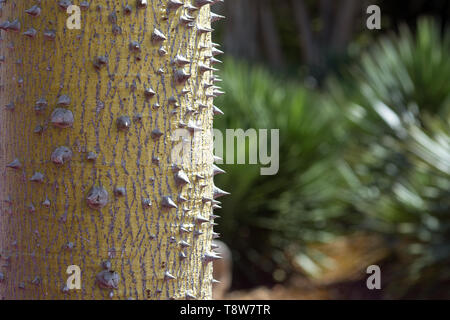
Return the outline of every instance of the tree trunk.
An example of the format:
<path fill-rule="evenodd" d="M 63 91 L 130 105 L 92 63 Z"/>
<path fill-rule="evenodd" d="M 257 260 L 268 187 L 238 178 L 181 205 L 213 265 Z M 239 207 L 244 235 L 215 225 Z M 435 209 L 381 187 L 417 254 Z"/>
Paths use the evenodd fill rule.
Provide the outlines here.
<path fill-rule="evenodd" d="M 118 0 L 75 1 L 81 7 L 81 29 L 68 29 L 66 22 L 70 15 L 65 10 L 72 1 L 2 1 L 0 67 L 1 99 L 0 122 L 0 299 L 211 299 L 212 261 L 218 257 L 211 252 L 215 198 L 224 193 L 213 186 L 212 128 L 214 96 L 221 94 L 215 86 L 211 66 L 214 61 L 210 30 L 211 14 L 207 0 L 192 0 L 192 7 L 189 0 L 129 1 L 127 6 Z M 176 163 L 170 153 L 178 142 L 172 135 L 179 127 L 198 137 L 198 143 L 191 141 L 190 150 L 200 162 L 185 157 Z M 71 265 L 78 265 L 81 271 L 81 289 L 69 289 L 67 268 Z"/>

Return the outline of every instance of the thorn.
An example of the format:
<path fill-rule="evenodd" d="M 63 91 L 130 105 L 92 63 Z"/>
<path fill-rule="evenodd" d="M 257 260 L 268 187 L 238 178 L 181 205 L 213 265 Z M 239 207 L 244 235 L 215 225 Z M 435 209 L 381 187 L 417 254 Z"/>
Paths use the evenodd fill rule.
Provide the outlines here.
<path fill-rule="evenodd" d="M 169 0 L 168 5 L 167 5 L 169 9 L 173 10 L 177 10 L 179 7 L 183 6 L 183 2 L 182 2 L 178 0 Z"/>
<path fill-rule="evenodd" d="M 120 278 L 118 273 L 114 271 L 110 270 L 103 270 L 102 272 L 98 273 L 96 277 L 96 281 L 100 288 L 107 289 L 117 289 Z"/>
<path fill-rule="evenodd" d="M 187 89 L 183 89 L 180 94 L 182 96 L 184 96 L 191 92 L 191 91 Z"/>
<path fill-rule="evenodd" d="M 214 176 L 218 174 L 222 174 L 227 173 L 225 172 L 227 171 L 223 170 L 214 164 L 213 165 L 213 176 Z"/>
<path fill-rule="evenodd" d="M 30 205 L 28 207 L 28 211 L 31 213 L 35 213 L 36 211 L 35 207 L 31 202 Z"/>
<path fill-rule="evenodd" d="M 191 246 L 187 241 L 183 240 L 179 242 L 179 243 L 182 248 L 186 248 Z"/>
<path fill-rule="evenodd" d="M 16 169 L 17 170 L 21 168 L 22 166 L 21 162 L 17 158 L 15 159 L 10 163 L 5 166 L 8 168 Z"/>
<path fill-rule="evenodd" d="M 199 63 L 198 68 L 199 72 L 203 74 L 204 73 L 208 71 L 216 71 L 219 69 L 213 68 L 212 68 L 201 63 Z"/>
<path fill-rule="evenodd" d="M 28 14 L 34 17 L 39 16 L 41 12 L 41 8 L 39 6 L 35 5 L 30 8 L 24 11 Z"/>
<path fill-rule="evenodd" d="M 144 94 L 147 98 L 149 98 L 153 97 L 156 93 L 151 87 L 150 87 L 146 88 L 145 87 Z"/>
<path fill-rule="evenodd" d="M 58 97 L 57 106 L 68 106 L 71 102 L 71 98 L 67 95 L 62 95 Z"/>
<path fill-rule="evenodd" d="M 198 103 L 199 109 L 202 110 L 208 108 L 208 105 L 202 103 Z"/>
<path fill-rule="evenodd" d="M 70 251 L 71 250 L 75 247 L 75 244 L 72 242 L 67 242 L 64 246 L 65 249 Z"/>
<path fill-rule="evenodd" d="M 213 93 L 214 97 L 217 97 L 222 95 L 226 93 L 225 92 L 218 90 L 214 90 Z"/>
<path fill-rule="evenodd" d="M 30 181 L 40 183 L 44 182 L 44 176 L 43 174 L 39 172 L 35 172 L 31 178 L 30 177 Z"/>
<path fill-rule="evenodd" d="M 199 9 L 200 8 L 198 8 L 194 6 L 190 3 L 189 3 L 185 5 L 186 10 L 189 11 L 195 11 Z"/>
<path fill-rule="evenodd" d="M 191 76 L 191 75 L 187 73 L 182 69 L 180 69 L 175 71 L 174 76 L 175 82 L 178 84 L 184 84 Z"/>
<path fill-rule="evenodd" d="M 146 198 L 145 197 L 142 201 L 143 206 L 147 208 L 151 207 L 152 205 L 151 199 Z"/>
<path fill-rule="evenodd" d="M 89 2 L 85 1 L 82 1 L 80 4 L 80 6 L 82 10 L 86 10 L 88 9 L 90 5 Z"/>
<path fill-rule="evenodd" d="M 97 158 L 98 157 L 96 153 L 94 152 L 88 152 L 88 154 L 86 156 L 86 160 L 91 161 L 95 161 Z"/>
<path fill-rule="evenodd" d="M 181 24 L 182 23 L 186 25 L 189 25 L 195 21 L 195 18 L 188 15 L 184 15 L 180 17 Z"/>
<path fill-rule="evenodd" d="M 213 64 L 220 63 L 220 64 L 224 63 L 220 60 L 213 57 L 211 58 L 210 59 L 210 63 Z"/>
<path fill-rule="evenodd" d="M 112 266 L 110 261 L 108 259 L 107 261 L 103 261 L 101 264 L 101 267 L 105 270 L 111 270 Z"/>
<path fill-rule="evenodd" d="M 214 284 L 216 284 L 217 282 L 217 284 L 221 283 L 221 281 L 214 279 L 213 279 L 210 281 Z"/>
<path fill-rule="evenodd" d="M 131 6 L 130 5 L 126 5 L 124 8 L 124 14 L 127 15 L 131 14 L 132 10 Z"/>
<path fill-rule="evenodd" d="M 95 186 L 90 189 L 90 190 L 87 195 L 86 200 L 87 204 L 90 208 L 95 210 L 99 210 L 106 206 L 107 205 L 109 196 L 107 191 L 101 186 Z"/>
<path fill-rule="evenodd" d="M 20 31 L 21 26 L 19 20 L 17 19 L 7 25 L 5 29 L 7 31 L 12 31 L 16 32 Z"/>
<path fill-rule="evenodd" d="M 130 50 L 135 52 L 139 52 L 141 49 L 140 45 L 138 41 L 131 41 L 129 45 Z"/>
<path fill-rule="evenodd" d="M 162 46 L 162 47 L 159 48 L 158 52 L 160 56 L 164 56 L 168 53 L 166 49 Z"/>
<path fill-rule="evenodd" d="M 61 128 L 67 128 L 72 127 L 72 126 L 74 122 L 74 118 L 73 113 L 69 110 L 62 108 L 57 108 L 52 112 L 51 117 L 51 124 L 54 126 Z"/>
<path fill-rule="evenodd" d="M 222 257 L 218 255 L 213 252 L 208 252 L 204 254 L 203 259 L 204 262 L 207 263 L 211 262 L 215 260 L 222 259 Z"/>
<path fill-rule="evenodd" d="M 188 300 L 196 300 L 196 297 L 189 291 L 187 291 L 185 295 L 187 301 Z"/>
<path fill-rule="evenodd" d="M 214 199 L 227 195 L 229 195 L 231 194 L 215 186 L 213 188 L 213 195 Z"/>
<path fill-rule="evenodd" d="M 165 35 L 162 32 L 155 28 L 151 36 L 151 38 L 152 42 L 157 43 L 157 42 L 161 42 L 167 39 Z"/>
<path fill-rule="evenodd" d="M 21 34 L 27 36 L 29 36 L 27 37 L 33 38 L 35 37 L 37 33 L 36 29 L 32 28 L 29 29 Z"/>
<path fill-rule="evenodd" d="M 0 24 L 0 29 L 7 31 L 10 24 L 10 23 L 8 20 Z"/>
<path fill-rule="evenodd" d="M 207 219 L 200 215 L 199 215 L 195 218 L 196 222 L 196 223 L 201 224 L 205 223 L 210 221 L 211 220 Z"/>
<path fill-rule="evenodd" d="M 63 10 L 66 11 L 69 6 L 72 5 L 72 4 L 70 0 L 62 0 L 58 2 L 58 6 Z"/>
<path fill-rule="evenodd" d="M 210 0 L 195 0 L 195 5 L 200 8 L 201 7 L 212 3 L 214 1 Z"/>
<path fill-rule="evenodd" d="M 216 13 L 211 12 L 211 22 L 214 22 L 222 19 L 226 19 L 224 18 L 226 17 L 218 14 L 214 14 Z"/>
<path fill-rule="evenodd" d="M 212 51 L 213 56 L 216 56 L 224 53 L 224 52 L 214 47 L 213 46 Z"/>
<path fill-rule="evenodd" d="M 193 121 L 189 121 L 188 126 L 187 125 L 188 130 L 192 133 L 202 131 L 202 128 L 196 125 Z"/>
<path fill-rule="evenodd" d="M 216 115 L 222 115 L 224 114 L 222 110 L 217 107 L 213 105 L 213 114 Z"/>
<path fill-rule="evenodd" d="M 215 239 L 216 239 L 220 238 L 220 233 L 213 232 L 212 234 L 212 238 Z"/>
<path fill-rule="evenodd" d="M 43 206 L 47 208 L 49 208 L 51 204 L 49 199 L 48 198 L 47 196 L 46 198 L 42 203 Z"/>
<path fill-rule="evenodd" d="M 173 63 L 179 67 L 183 67 L 185 65 L 189 64 L 190 62 L 189 60 L 181 55 L 178 55 L 174 58 Z"/>
<path fill-rule="evenodd" d="M 178 207 L 174 202 L 169 196 L 164 196 L 162 199 L 162 205 L 163 207 L 172 208 L 178 208 Z"/>
<path fill-rule="evenodd" d="M 190 231 L 184 227 L 182 225 L 180 228 L 180 232 L 189 233 Z"/>
<path fill-rule="evenodd" d="M 152 139 L 156 140 L 160 138 L 162 135 L 163 137 L 163 133 L 157 128 L 158 129 L 154 129 L 151 133 L 151 135 Z"/>
<path fill-rule="evenodd" d="M 147 0 L 137 0 L 137 7 L 140 8 L 146 8 L 148 4 Z"/>
<path fill-rule="evenodd" d="M 194 231 L 194 235 L 197 237 L 204 234 L 204 232 L 199 230 L 195 230 L 197 231 Z"/>
<path fill-rule="evenodd" d="M 176 277 L 171 274 L 167 271 L 166 271 L 164 275 L 164 280 L 166 281 L 176 279 Z"/>
<path fill-rule="evenodd" d="M 205 203 L 210 202 L 210 203 L 214 200 L 212 198 L 208 197 L 202 197 L 202 202 Z"/>
<path fill-rule="evenodd" d="M 131 126 L 131 119 L 127 116 L 119 116 L 121 117 L 117 118 L 116 123 L 119 130 L 124 131 L 129 130 L 129 129 Z"/>
<path fill-rule="evenodd" d="M 175 178 L 175 183 L 176 181 L 177 185 L 182 186 L 186 184 L 190 184 L 190 182 L 186 174 L 183 170 L 180 170 L 176 173 Z"/>
<path fill-rule="evenodd" d="M 10 205 L 12 204 L 12 200 L 10 195 L 8 195 L 8 197 L 3 201 L 6 203 Z"/>
<path fill-rule="evenodd" d="M 45 30 L 43 34 L 44 37 L 48 40 L 55 40 L 56 36 L 56 32 L 53 30 Z"/>
<path fill-rule="evenodd" d="M 204 179 L 206 178 L 202 175 L 198 173 L 196 173 L 195 176 L 198 180 Z"/>
<path fill-rule="evenodd" d="M 8 104 L 5 106 L 6 109 L 10 111 L 14 111 L 15 109 L 15 107 L 14 102 L 12 102 Z"/>
<path fill-rule="evenodd" d="M 199 35 L 210 32 L 214 31 L 214 29 L 205 27 L 197 26 L 197 32 Z"/>

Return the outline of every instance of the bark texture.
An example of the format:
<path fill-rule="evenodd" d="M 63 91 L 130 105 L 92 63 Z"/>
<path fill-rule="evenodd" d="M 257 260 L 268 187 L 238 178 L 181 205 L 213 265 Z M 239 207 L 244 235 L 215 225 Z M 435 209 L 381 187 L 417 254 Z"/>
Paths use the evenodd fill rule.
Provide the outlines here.
<path fill-rule="evenodd" d="M 219 92 L 213 85 L 210 1 L 139 0 L 53 1 L 1 1 L 0 98 L 0 298 L 12 299 L 211 299 L 212 261 L 218 257 L 211 252 L 214 197 L 212 141 L 213 99 Z M 182 163 L 174 163 L 170 154 L 177 142 L 172 133 L 181 127 L 198 136 L 198 142 L 188 145 L 199 161 L 184 157 Z M 81 7 L 81 30 L 71 30 L 66 27 L 66 8 L 70 3 Z M 67 268 L 71 264 L 81 268 L 81 290 L 66 290 Z"/>

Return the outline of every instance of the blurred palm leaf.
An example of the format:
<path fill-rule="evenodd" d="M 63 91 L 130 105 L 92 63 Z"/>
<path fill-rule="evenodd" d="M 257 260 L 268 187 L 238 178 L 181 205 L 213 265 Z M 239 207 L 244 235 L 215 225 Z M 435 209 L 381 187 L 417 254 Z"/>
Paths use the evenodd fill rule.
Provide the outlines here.
<path fill-rule="evenodd" d="M 414 39 L 406 28 L 400 34 L 384 38 L 375 45 L 349 73 L 345 84 L 330 82 L 336 105 L 344 108 L 350 124 L 344 164 L 340 169 L 347 182 L 346 199 L 348 206 L 364 216 L 364 228 L 384 235 L 395 242 L 401 260 L 396 279 L 391 287 L 393 296 L 419 295 L 413 288 L 421 286 L 420 295 L 426 296 L 430 293 L 426 288 L 435 288 L 446 281 L 450 281 L 450 126 L 449 105 L 450 99 L 450 51 L 449 32 L 442 36 L 437 26 L 429 19 L 419 21 L 417 33 Z"/>
<path fill-rule="evenodd" d="M 276 78 L 261 67 L 251 67 L 243 63 L 226 60 L 222 72 L 223 86 L 227 94 L 217 102 L 226 113 L 215 121 L 215 127 L 224 131 L 228 128 L 280 129 L 280 170 L 275 176 L 260 176 L 260 165 L 226 165 L 222 166 L 229 174 L 218 177 L 217 184 L 232 192 L 232 196 L 224 200 L 222 221 L 219 227 L 225 238 L 234 250 L 236 270 L 241 285 L 252 285 L 259 284 L 263 281 L 272 281 L 271 274 L 278 265 L 283 265 L 289 273 L 289 267 L 284 256 L 284 249 L 294 241 L 301 243 L 317 240 L 328 239 L 330 234 L 326 227 L 327 221 L 340 214 L 339 205 L 328 201 L 333 208 L 326 208 L 321 206 L 338 191 L 332 182 L 337 175 L 333 163 L 338 156 L 339 144 L 333 129 L 339 118 L 337 111 L 319 103 L 319 97 L 303 88 L 297 83 Z M 254 269 L 249 269 L 249 263 L 253 264 Z"/>

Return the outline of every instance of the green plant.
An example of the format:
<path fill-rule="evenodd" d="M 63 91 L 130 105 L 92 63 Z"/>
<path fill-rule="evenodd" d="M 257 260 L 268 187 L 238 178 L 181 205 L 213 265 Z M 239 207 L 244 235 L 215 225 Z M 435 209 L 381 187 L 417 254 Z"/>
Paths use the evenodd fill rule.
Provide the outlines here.
<path fill-rule="evenodd" d="M 340 170 L 347 183 L 345 198 L 349 211 L 356 211 L 364 217 L 361 227 L 385 236 L 397 251 L 397 267 L 392 268 L 394 274 L 389 294 L 395 297 L 429 297 L 433 294 L 444 294 L 437 289 L 450 280 L 450 118 L 449 114 L 450 106 L 450 49 L 449 32 L 442 36 L 437 26 L 429 19 L 420 20 L 415 38 L 406 28 L 396 35 L 381 39 L 348 74 L 345 84 L 332 82 L 330 86 L 336 107 L 343 109 L 349 121 L 345 158 Z"/>
<path fill-rule="evenodd" d="M 277 78 L 260 67 L 226 60 L 221 74 L 223 78 L 223 86 L 227 94 L 218 102 L 226 113 L 215 122 L 216 128 L 223 130 L 230 128 L 280 129 L 280 170 L 275 176 L 260 176 L 259 165 L 224 165 L 227 175 L 218 177 L 218 183 L 232 192 L 233 196 L 224 200 L 220 230 L 234 252 L 236 282 L 243 286 L 272 282 L 272 272 L 281 268 L 285 274 L 291 271 L 290 266 L 285 257 L 285 249 L 294 243 L 302 244 L 320 240 L 328 240 L 332 233 L 328 231 L 328 223 L 343 214 L 338 203 L 331 201 L 340 190 L 336 188 L 337 178 L 334 162 L 339 157 L 338 152 L 340 143 L 334 130 L 340 118 L 339 111 L 321 103 L 317 93 L 309 91 L 296 82 Z"/>
<path fill-rule="evenodd" d="M 319 275 L 328 260 L 311 249 L 310 244 L 331 241 L 338 235 L 363 231 L 382 236 L 395 253 L 390 269 L 392 284 L 387 291 L 390 297 L 428 297 L 445 295 L 439 290 L 450 278 L 450 130 L 449 125 L 450 95 L 450 44 L 448 31 L 444 36 L 431 20 L 421 20 L 415 36 L 404 27 L 399 34 L 381 38 L 360 60 L 353 63 L 339 80 L 330 80 L 325 92 L 308 91 L 300 83 L 275 77 L 262 68 L 226 60 L 222 72 L 226 94 L 218 101 L 226 114 L 215 123 L 217 128 L 276 128 L 280 129 L 280 170 L 276 176 L 259 176 L 259 165 L 225 165 L 228 175 L 219 177 L 219 183 L 234 194 L 224 201 L 223 220 L 220 229 L 226 241 L 233 249 L 237 282 L 243 287 L 285 279 L 293 269 L 288 257 L 301 257 L 298 261 L 306 273 Z"/>

